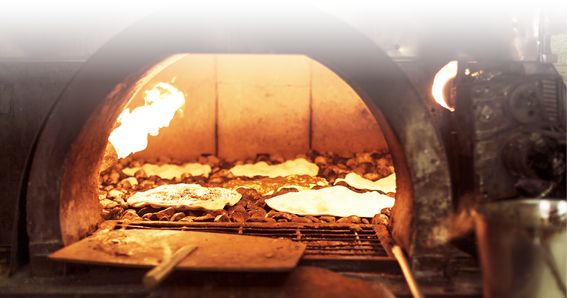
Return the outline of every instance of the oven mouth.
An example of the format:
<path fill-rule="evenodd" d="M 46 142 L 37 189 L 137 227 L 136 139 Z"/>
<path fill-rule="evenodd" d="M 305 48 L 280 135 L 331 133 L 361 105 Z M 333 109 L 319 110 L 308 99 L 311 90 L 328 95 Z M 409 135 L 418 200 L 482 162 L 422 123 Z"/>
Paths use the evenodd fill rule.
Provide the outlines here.
<path fill-rule="evenodd" d="M 111 223 L 117 229 L 132 230 L 157 229 L 162 230 L 199 231 L 283 238 L 307 245 L 304 261 L 311 262 L 392 261 L 375 229 L 388 226 L 390 207 L 376 209 L 371 216 L 361 207 L 354 213 L 300 213 L 272 206 L 265 202 L 289 194 L 296 194 L 341 188 L 348 193 L 342 196 L 361 198 L 370 194 L 375 205 L 376 199 L 394 201 L 396 183 L 393 163 L 379 125 L 357 93 L 335 73 L 305 56 L 283 55 L 203 55 L 177 54 L 154 66 L 132 84 L 132 88 L 112 107 L 114 116 L 120 114 L 111 130 L 99 133 L 108 139 L 104 152 L 97 160 L 100 174 L 90 173 L 90 184 L 97 183 L 96 195 L 102 207 L 101 218 L 106 221 L 99 225 L 97 234 Z M 149 192 L 164 187 L 201 187 L 199 191 L 221 188 L 240 195 L 241 199 L 236 203 L 225 204 L 222 209 L 199 206 L 158 205 L 153 201 L 138 205 L 130 200 L 135 197 L 150 198 Z M 238 174 L 235 168 L 261 165 L 267 167 L 259 173 Z M 192 64 L 212 71 L 208 77 L 195 71 L 187 73 Z M 135 136 L 148 138 L 145 148 L 132 146 Z M 135 125 L 128 127 L 126 117 L 135 117 L 143 108 L 146 119 L 133 119 Z M 335 201 L 348 199 L 335 194 L 336 190 L 323 195 Z M 156 118 L 157 129 L 144 125 L 155 120 L 154 116 L 171 117 L 169 121 Z M 207 84 L 214 86 L 214 93 L 201 94 L 195 90 L 206 88 Z M 61 224 L 63 233 L 75 222 L 69 219 Z M 208 110 L 214 118 L 193 110 Z M 196 173 L 184 167 L 188 164 L 198 168 Z M 182 140 L 198 140 L 209 143 L 204 145 Z M 254 106 L 258 116 L 244 108 Z M 67 174 L 79 171 L 68 165 Z M 168 199 L 172 194 L 167 190 L 160 190 Z M 376 188 L 372 183 L 390 181 Z M 121 129 L 121 139 L 113 134 Z M 260 64 L 272 65 L 266 71 Z M 158 170 L 166 167 L 171 171 L 166 173 Z M 276 174 L 269 171 L 281 166 Z M 168 108 L 168 115 L 158 114 Z M 78 139 L 77 148 L 84 147 Z M 208 171 L 200 172 L 205 167 Z"/>

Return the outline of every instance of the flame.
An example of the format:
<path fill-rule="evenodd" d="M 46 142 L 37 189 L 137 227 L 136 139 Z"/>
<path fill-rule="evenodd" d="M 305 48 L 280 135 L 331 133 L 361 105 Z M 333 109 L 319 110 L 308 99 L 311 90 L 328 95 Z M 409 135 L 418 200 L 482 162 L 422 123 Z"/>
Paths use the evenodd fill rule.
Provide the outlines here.
<path fill-rule="evenodd" d="M 455 110 L 453 106 L 449 105 L 447 98 L 445 96 L 444 89 L 447 83 L 452 79 L 456 77 L 458 69 L 458 61 L 451 61 L 440 69 L 435 75 L 432 87 L 432 95 L 436 102 L 443 107 L 452 112 Z"/>
<path fill-rule="evenodd" d="M 129 155 L 146 149 L 148 144 L 148 135 L 157 136 L 160 129 L 169 125 L 175 114 L 185 103 L 185 98 L 183 93 L 170 84 L 162 82 L 155 84 L 155 87 L 147 91 L 144 100 L 146 105 L 135 108 L 131 112 L 128 107 L 121 113 L 117 120 L 121 125 L 114 129 L 111 133 L 108 139 L 115 149 L 119 158 L 123 158 Z"/>

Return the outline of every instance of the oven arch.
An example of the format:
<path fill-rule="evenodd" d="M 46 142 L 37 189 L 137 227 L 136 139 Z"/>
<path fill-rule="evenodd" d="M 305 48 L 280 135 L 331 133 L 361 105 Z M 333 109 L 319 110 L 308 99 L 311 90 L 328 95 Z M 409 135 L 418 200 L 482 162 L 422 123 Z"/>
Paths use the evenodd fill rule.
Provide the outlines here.
<path fill-rule="evenodd" d="M 262 7 L 260 14 L 249 15 L 246 11 L 231 10 L 232 15 L 221 15 L 212 7 L 194 7 L 190 10 L 159 13 L 146 18 L 117 35 L 87 61 L 63 93 L 51 112 L 38 138 L 28 181 L 27 207 L 29 243 L 31 256 L 41 258 L 61 245 L 71 243 L 91 231 L 99 221 L 98 216 L 88 210 L 98 207 L 98 200 L 78 199 L 92 196 L 97 186 L 83 184 L 96 173 L 97 163 L 92 156 L 101 156 L 110 129 L 121 109 L 120 100 L 133 90 L 134 84 L 155 64 L 176 53 L 244 53 L 295 54 L 305 55 L 321 63 L 336 73 L 358 93 L 380 124 L 393 156 L 398 184 L 397 202 L 393 212 L 392 235 L 413 258 L 413 266 L 420 271 L 420 258 L 435 255 L 445 234 L 439 223 L 452 208 L 450 175 L 444 147 L 419 96 L 400 68 L 375 44 L 360 33 L 333 17 L 307 6 L 290 10 L 274 7 Z M 82 170 L 74 173 L 65 172 L 68 167 Z M 76 143 L 90 144 L 77 150 Z M 97 127 L 97 130 L 85 130 L 84 127 Z M 87 125 L 95 120 L 96 125 Z"/>

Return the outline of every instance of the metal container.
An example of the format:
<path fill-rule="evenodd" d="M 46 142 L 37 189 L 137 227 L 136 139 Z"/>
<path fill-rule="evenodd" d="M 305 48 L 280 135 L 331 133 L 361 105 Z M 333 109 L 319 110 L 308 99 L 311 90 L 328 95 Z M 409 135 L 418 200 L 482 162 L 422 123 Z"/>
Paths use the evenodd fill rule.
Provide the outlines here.
<path fill-rule="evenodd" d="M 567 280 L 567 200 L 522 199 L 521 200 L 493 202 L 482 205 L 477 209 L 475 219 L 476 231 L 483 275 L 484 297 L 567 297 L 566 286 Z"/>

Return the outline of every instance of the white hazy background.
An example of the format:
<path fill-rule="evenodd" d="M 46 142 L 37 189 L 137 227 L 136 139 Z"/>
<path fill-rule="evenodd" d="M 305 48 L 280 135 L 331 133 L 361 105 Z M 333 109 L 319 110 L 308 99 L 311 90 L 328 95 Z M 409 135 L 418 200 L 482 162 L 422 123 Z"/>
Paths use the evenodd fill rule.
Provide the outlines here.
<path fill-rule="evenodd" d="M 394 57 L 412 57 L 418 55 L 418 46 L 424 39 L 437 40 L 441 47 L 448 42 L 460 43 L 469 42 L 474 45 L 475 38 L 484 43 L 490 43 L 491 38 L 497 39 L 501 31 L 507 30 L 506 21 L 517 27 L 516 46 L 519 50 L 514 57 L 520 60 L 533 60 L 535 53 L 523 50 L 536 41 L 539 28 L 538 16 L 545 14 L 552 34 L 565 34 L 567 30 L 567 1 L 497 1 L 493 0 L 469 1 L 265 1 L 153 1 L 146 0 L 82 1 L 57 0 L 53 1 L 1 1 L 0 12 L 0 59 L 73 60 L 85 60 L 111 38 L 132 24 L 161 10 L 191 9 L 197 6 L 210 6 L 218 9 L 218 14 L 232 13 L 236 7 L 240 11 L 249 11 L 252 17 L 259 7 L 267 3 L 289 8 L 311 5 L 339 18 L 365 34 Z"/>

